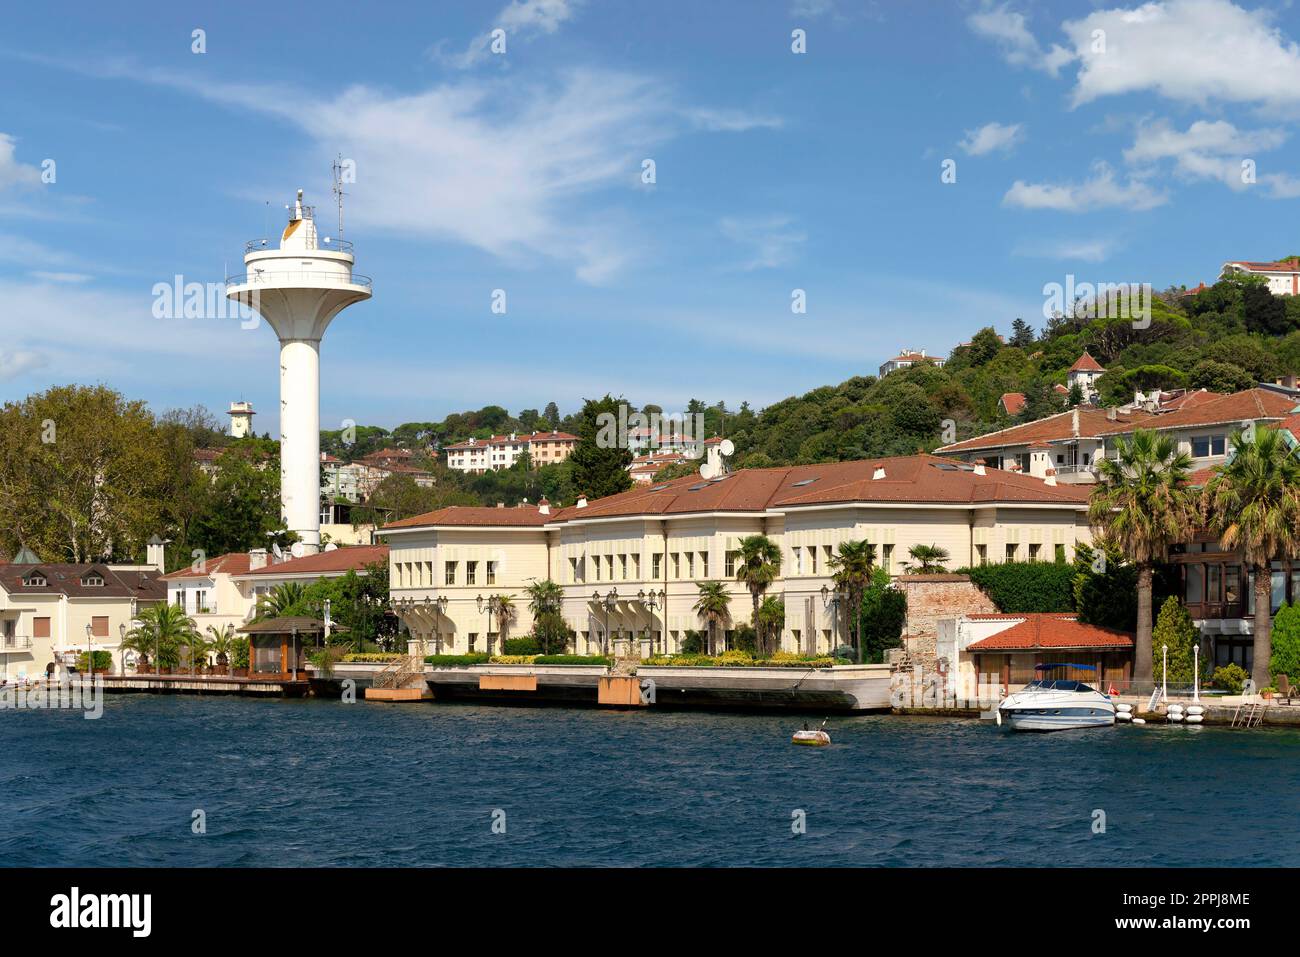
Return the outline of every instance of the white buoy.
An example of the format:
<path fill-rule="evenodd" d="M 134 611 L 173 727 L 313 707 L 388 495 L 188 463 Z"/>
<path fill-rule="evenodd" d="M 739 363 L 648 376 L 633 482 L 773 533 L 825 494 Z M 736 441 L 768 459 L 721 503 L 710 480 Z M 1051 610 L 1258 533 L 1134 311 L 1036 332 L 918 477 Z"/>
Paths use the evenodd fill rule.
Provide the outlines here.
<path fill-rule="evenodd" d="M 1173 712 L 1182 712 L 1184 709 L 1183 705 L 1177 702 L 1168 704 L 1168 711 Z"/>
<path fill-rule="evenodd" d="M 1116 706 L 1117 712 L 1131 712 L 1133 705 L 1126 703 L 1121 703 Z"/>
<path fill-rule="evenodd" d="M 1115 716 L 1117 720 L 1122 721 L 1132 721 L 1133 717 L 1131 713 L 1127 712 L 1117 712 Z"/>
<path fill-rule="evenodd" d="M 1201 706 L 1197 705 L 1192 705 L 1187 708 L 1187 714 L 1190 716 L 1198 716 L 1203 714 L 1205 709 Z"/>
<path fill-rule="evenodd" d="M 1173 722 L 1182 722 L 1184 719 L 1184 715 L 1180 712 L 1170 712 L 1167 716 L 1168 721 Z"/>
<path fill-rule="evenodd" d="M 1146 723 L 1145 719 L 1139 718 L 1133 718 L 1131 722 L 1135 725 L 1145 725 Z"/>
<path fill-rule="evenodd" d="M 1189 724 L 1199 724 L 1204 720 L 1202 714 L 1189 714 L 1184 721 Z"/>

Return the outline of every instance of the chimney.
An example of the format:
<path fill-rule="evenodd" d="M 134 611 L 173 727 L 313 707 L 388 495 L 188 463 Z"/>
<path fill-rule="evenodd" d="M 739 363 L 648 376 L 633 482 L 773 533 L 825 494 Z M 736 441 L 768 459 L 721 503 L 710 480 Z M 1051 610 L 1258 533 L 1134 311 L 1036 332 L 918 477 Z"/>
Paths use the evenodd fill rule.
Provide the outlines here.
<path fill-rule="evenodd" d="M 268 554 L 266 548 L 258 548 L 249 550 L 249 570 L 252 571 L 266 567 Z"/>
<path fill-rule="evenodd" d="M 155 567 L 160 574 L 165 572 L 165 541 L 155 534 L 147 541 L 147 551 L 146 564 Z"/>
<path fill-rule="evenodd" d="M 1118 417 L 1118 411 L 1116 407 L 1112 407 L 1107 410 L 1107 416 L 1108 420 L 1113 421 L 1117 421 Z"/>
<path fill-rule="evenodd" d="M 1080 433 L 1080 427 L 1079 412 L 1076 406 L 1072 413 L 1072 436 L 1077 439 Z"/>
<path fill-rule="evenodd" d="M 877 466 L 874 470 L 872 477 L 872 480 L 881 480 L 886 478 L 886 472 L 884 466 Z"/>
<path fill-rule="evenodd" d="M 1056 474 L 1056 470 L 1053 468 L 1048 468 L 1045 473 L 1044 479 L 1046 485 L 1055 487 L 1057 485 Z"/>
<path fill-rule="evenodd" d="M 581 495 L 578 499 L 575 506 L 577 508 L 583 508 L 587 507 L 587 499 L 585 495 Z"/>
<path fill-rule="evenodd" d="M 975 461 L 974 466 L 974 474 L 981 476 L 985 476 L 987 473 L 985 459 L 981 458 Z"/>
<path fill-rule="evenodd" d="M 505 503 L 500 501 L 496 503 L 496 507 L 499 509 L 504 509 L 505 507 Z"/>
<path fill-rule="evenodd" d="M 538 504 L 539 512 L 544 515 L 550 515 L 550 504 L 547 498 L 543 497 Z"/>

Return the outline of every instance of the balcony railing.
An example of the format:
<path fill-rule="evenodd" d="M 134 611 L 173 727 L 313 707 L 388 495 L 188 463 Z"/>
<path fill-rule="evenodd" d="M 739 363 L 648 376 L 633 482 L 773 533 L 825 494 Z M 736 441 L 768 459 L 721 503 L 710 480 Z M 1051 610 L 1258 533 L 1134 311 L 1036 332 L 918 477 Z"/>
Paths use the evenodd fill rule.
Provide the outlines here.
<path fill-rule="evenodd" d="M 368 288 L 373 285 L 370 277 L 342 271 L 324 271 L 304 270 L 290 271 L 268 270 L 257 270 L 249 273 L 226 277 L 225 283 L 227 287 L 264 285 L 275 286 L 300 283 L 306 285 L 312 285 L 324 281 L 357 285 Z"/>
<path fill-rule="evenodd" d="M 352 254 L 353 250 L 353 242 L 326 237 L 317 241 L 317 249 L 324 251 Z M 273 251 L 280 248 L 278 239 L 258 238 L 246 242 L 244 248 L 245 254 L 264 250 Z"/>
<path fill-rule="evenodd" d="M 32 637 L 11 635 L 0 636 L 0 651 L 26 650 L 32 647 Z"/>

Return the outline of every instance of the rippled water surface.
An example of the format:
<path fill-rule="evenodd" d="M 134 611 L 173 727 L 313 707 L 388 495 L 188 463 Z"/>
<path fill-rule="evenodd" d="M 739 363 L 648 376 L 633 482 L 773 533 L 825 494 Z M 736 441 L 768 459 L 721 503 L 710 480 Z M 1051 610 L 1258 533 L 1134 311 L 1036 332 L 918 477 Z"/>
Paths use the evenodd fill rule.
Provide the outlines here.
<path fill-rule="evenodd" d="M 831 748 L 793 748 L 788 737 L 804 717 L 358 703 L 121 696 L 106 699 L 103 719 L 88 721 L 75 712 L 0 712 L 0 860 L 9 865 L 375 865 L 1175 865 L 1292 865 L 1300 855 L 1300 740 L 1298 732 L 1149 726 L 1038 735 L 1000 733 L 989 723 L 880 716 L 831 719 Z M 807 834 L 791 834 L 794 810 L 806 811 Z M 205 812 L 207 834 L 191 833 L 194 810 Z M 491 832 L 495 809 L 504 810 L 506 834 Z M 1095 809 L 1105 812 L 1106 833 L 1092 833 Z"/>

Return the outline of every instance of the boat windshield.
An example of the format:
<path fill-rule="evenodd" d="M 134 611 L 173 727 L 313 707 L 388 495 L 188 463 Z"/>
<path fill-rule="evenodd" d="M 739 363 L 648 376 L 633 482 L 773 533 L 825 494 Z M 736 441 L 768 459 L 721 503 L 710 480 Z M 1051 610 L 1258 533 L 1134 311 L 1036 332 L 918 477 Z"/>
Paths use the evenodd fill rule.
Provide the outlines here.
<path fill-rule="evenodd" d="M 1082 692 L 1092 692 L 1096 689 L 1080 681 L 1069 679 L 1036 679 L 1028 684 L 1025 690 L 1048 690 Z"/>

